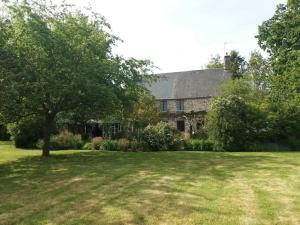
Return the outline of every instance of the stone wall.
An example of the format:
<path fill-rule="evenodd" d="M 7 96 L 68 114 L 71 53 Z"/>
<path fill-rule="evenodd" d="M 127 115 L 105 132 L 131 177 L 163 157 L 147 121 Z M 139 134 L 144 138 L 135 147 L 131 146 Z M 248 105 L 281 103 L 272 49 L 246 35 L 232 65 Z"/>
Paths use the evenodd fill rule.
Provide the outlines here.
<path fill-rule="evenodd" d="M 185 131 L 188 132 L 190 131 L 190 127 L 189 123 L 184 115 L 184 114 L 194 112 L 207 112 L 209 108 L 209 105 L 211 98 L 207 97 L 209 98 L 200 98 L 188 99 L 184 99 L 184 111 L 180 112 L 176 112 L 176 100 L 168 100 L 168 111 L 163 113 L 162 112 L 163 120 L 166 122 L 173 128 L 177 128 L 177 120 L 181 120 L 185 121 Z M 192 126 L 194 127 L 193 130 L 197 127 L 197 123 L 202 124 L 201 128 L 196 131 L 200 132 L 203 130 L 203 126 L 204 116 L 202 115 L 199 115 L 194 117 L 196 118 L 191 122 L 193 122 Z M 158 106 L 160 105 L 160 101 L 157 101 Z"/>
<path fill-rule="evenodd" d="M 184 112 L 189 112 L 193 111 L 195 112 L 204 111 L 208 111 L 210 100 L 212 98 L 206 97 L 208 98 L 198 98 L 188 99 L 184 99 Z M 176 100 L 167 100 L 168 104 L 168 112 L 171 113 L 175 113 L 176 111 Z M 158 99 L 157 104 L 158 102 L 158 106 L 160 105 L 160 101 Z"/>

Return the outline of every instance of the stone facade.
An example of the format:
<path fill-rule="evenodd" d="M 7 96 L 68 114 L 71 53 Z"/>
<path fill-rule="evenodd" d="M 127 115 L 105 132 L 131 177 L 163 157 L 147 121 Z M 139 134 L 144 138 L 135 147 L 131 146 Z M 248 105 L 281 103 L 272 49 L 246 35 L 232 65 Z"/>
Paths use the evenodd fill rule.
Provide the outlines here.
<path fill-rule="evenodd" d="M 177 111 L 176 106 L 177 99 L 174 99 L 164 100 L 167 101 L 167 111 L 162 113 L 163 120 L 168 123 L 172 128 L 178 129 L 178 126 L 177 121 L 183 121 L 184 125 L 184 131 L 181 132 L 199 132 L 203 131 L 204 121 L 204 115 L 208 110 L 211 97 L 207 97 L 205 98 L 199 98 L 183 99 L 184 103 L 184 110 L 182 111 Z M 162 100 L 157 100 L 158 107 L 160 107 L 160 104 Z M 192 130 L 191 128 L 192 125 Z"/>
<path fill-rule="evenodd" d="M 230 65 L 230 56 L 225 56 L 225 68 L 210 69 L 186 71 L 157 74 L 158 80 L 147 87 L 157 101 L 158 107 L 161 108 L 163 119 L 175 128 L 182 132 L 190 132 L 192 134 L 196 132 L 204 131 L 205 127 L 204 120 L 205 115 L 209 108 L 210 100 L 212 96 L 218 96 L 218 92 L 219 86 L 231 79 L 232 74 L 229 69 Z"/>

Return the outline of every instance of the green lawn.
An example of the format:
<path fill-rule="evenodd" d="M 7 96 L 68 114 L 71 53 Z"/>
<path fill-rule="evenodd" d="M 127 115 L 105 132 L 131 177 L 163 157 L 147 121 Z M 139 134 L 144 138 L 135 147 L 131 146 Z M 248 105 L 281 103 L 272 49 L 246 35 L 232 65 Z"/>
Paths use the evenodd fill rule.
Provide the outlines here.
<path fill-rule="evenodd" d="M 300 224 L 300 153 L 231 153 L 185 152 L 135 153 L 88 151 L 63 151 L 54 153 L 50 159 L 41 159 L 39 151 L 31 151 L 17 150 L 3 142 L 0 146 L 0 224 L 151 224 L 210 224 L 214 225 L 257 224 Z"/>

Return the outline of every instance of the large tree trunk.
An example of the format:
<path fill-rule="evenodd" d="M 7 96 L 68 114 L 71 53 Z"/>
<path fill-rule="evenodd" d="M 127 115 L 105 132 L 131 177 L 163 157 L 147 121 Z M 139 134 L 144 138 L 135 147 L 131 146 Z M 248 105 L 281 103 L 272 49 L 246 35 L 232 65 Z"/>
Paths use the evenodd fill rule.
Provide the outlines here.
<path fill-rule="evenodd" d="M 50 137 L 52 132 L 54 121 L 54 117 L 56 117 L 52 114 L 47 113 L 45 117 L 44 137 L 43 139 L 44 141 L 42 156 L 45 157 L 49 157 L 50 155 Z"/>

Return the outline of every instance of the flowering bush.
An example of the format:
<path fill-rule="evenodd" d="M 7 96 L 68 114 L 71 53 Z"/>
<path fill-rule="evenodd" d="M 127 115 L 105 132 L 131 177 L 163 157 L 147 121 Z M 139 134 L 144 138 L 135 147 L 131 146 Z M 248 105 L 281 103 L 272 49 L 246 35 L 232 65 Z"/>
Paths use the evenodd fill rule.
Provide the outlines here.
<path fill-rule="evenodd" d="M 122 151 L 128 151 L 130 147 L 130 141 L 127 139 L 123 138 L 121 139 L 120 139 L 117 141 L 118 149 Z"/>
<path fill-rule="evenodd" d="M 160 122 L 156 125 L 148 125 L 144 130 L 142 136 L 142 141 L 145 143 L 149 150 L 155 151 L 166 150 L 172 150 L 175 144 L 175 139 L 173 130 L 171 129 L 167 123 L 163 122 Z"/>
<path fill-rule="evenodd" d="M 103 138 L 101 137 L 94 137 L 91 142 L 92 149 L 99 150 L 100 150 L 102 141 L 103 141 Z"/>
<path fill-rule="evenodd" d="M 55 135 L 51 136 L 50 141 L 50 145 L 52 150 L 56 150 L 75 149 L 82 149 L 83 145 L 83 143 L 81 135 L 77 134 L 74 134 L 66 130 L 63 131 L 57 135 Z M 40 148 L 42 148 L 44 144 L 43 140 L 39 140 L 37 143 L 37 147 Z"/>

